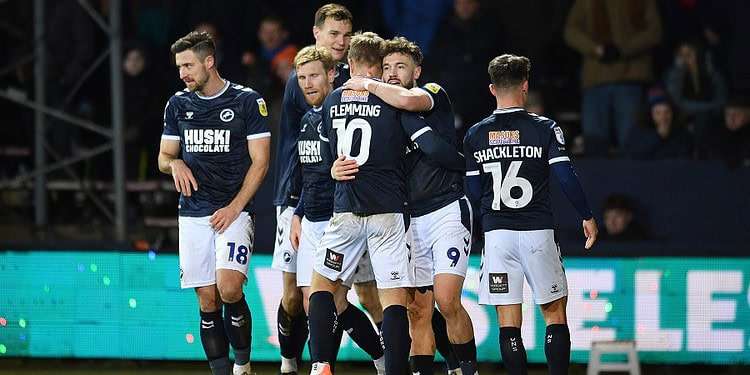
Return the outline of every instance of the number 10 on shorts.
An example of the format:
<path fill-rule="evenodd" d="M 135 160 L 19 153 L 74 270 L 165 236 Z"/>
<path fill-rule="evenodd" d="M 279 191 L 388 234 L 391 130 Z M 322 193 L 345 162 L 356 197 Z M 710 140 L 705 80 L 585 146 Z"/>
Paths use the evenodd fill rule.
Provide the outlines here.
<path fill-rule="evenodd" d="M 236 246 L 235 242 L 228 242 L 227 245 L 229 248 L 229 252 L 228 261 L 231 262 L 235 260 L 240 264 L 243 265 L 247 264 L 248 259 L 249 251 L 247 246 L 243 245 Z"/>

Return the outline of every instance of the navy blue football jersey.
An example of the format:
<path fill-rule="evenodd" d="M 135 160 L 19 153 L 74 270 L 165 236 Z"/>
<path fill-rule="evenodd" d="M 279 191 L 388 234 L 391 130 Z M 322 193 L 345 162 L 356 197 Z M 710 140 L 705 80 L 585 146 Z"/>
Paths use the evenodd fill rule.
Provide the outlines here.
<path fill-rule="evenodd" d="M 179 204 L 179 216 L 211 216 L 216 210 L 229 204 L 239 191 L 251 162 L 248 150 L 248 140 L 270 137 L 267 121 L 268 112 L 266 103 L 260 94 L 249 88 L 226 81 L 224 88 L 213 97 L 204 97 L 195 92 L 179 91 L 169 99 L 164 112 L 164 126 L 162 138 L 180 141 L 181 157 L 193 173 L 199 187 L 189 198 L 181 194 Z M 249 210 L 250 202 L 245 209 Z"/>
<path fill-rule="evenodd" d="M 326 99 L 323 106 L 323 127 L 324 137 L 329 138 L 332 155 L 344 155 L 357 161 L 360 169 L 354 180 L 336 182 L 334 202 L 334 212 L 350 212 L 363 215 L 404 212 L 407 197 L 406 193 L 405 168 L 404 163 L 406 148 L 410 143 L 410 137 L 417 137 L 430 129 L 422 118 L 416 114 L 401 111 L 393 107 L 366 91 L 344 90 L 340 88 L 333 91 Z"/>
<path fill-rule="evenodd" d="M 302 169 L 304 215 L 308 220 L 313 222 L 326 221 L 332 216 L 335 184 L 329 173 L 334 160 L 330 148 L 329 141 L 323 134 L 322 107 L 310 109 L 303 117 L 298 144 L 299 159 Z"/>
<path fill-rule="evenodd" d="M 562 161 L 570 161 L 566 151 L 562 130 L 550 119 L 527 112 L 521 108 L 506 108 L 495 112 L 469 129 L 464 139 L 464 149 L 467 167 L 466 176 L 480 176 L 481 186 L 481 212 L 484 232 L 498 229 L 517 230 L 530 230 L 553 229 L 553 219 L 549 186 L 550 165 Z"/>
<path fill-rule="evenodd" d="M 292 71 L 285 86 L 276 150 L 274 190 L 274 198 L 273 205 L 278 206 L 296 206 L 301 190 L 302 179 L 297 150 L 297 141 L 300 130 L 300 122 L 305 113 L 312 108 L 305 100 L 304 94 L 299 86 L 296 71 Z M 350 77 L 348 65 L 339 63 L 336 67 L 336 76 L 334 82 L 334 87 L 341 87 Z"/>
<path fill-rule="evenodd" d="M 463 171 L 449 170 L 440 166 L 436 162 L 420 151 L 416 143 L 412 143 L 407 152 L 406 161 L 406 166 L 408 177 L 408 210 L 411 216 L 421 216 L 434 211 L 448 205 L 463 195 Z M 428 83 L 420 87 L 430 96 L 432 103 L 432 108 L 428 111 L 421 113 L 427 123 L 437 135 L 456 148 L 461 149 L 455 132 L 453 107 L 446 91 L 436 83 Z"/>

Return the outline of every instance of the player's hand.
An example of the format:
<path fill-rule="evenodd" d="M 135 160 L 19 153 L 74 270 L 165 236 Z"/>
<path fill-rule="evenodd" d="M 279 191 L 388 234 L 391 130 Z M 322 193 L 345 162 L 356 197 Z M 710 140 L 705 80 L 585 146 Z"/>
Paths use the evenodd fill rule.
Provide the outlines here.
<path fill-rule="evenodd" d="M 596 241 L 598 234 L 598 228 L 595 220 L 592 216 L 592 218 L 588 220 L 584 220 L 582 223 L 583 229 L 584 234 L 587 239 L 585 245 L 585 249 L 589 251 Z"/>
<path fill-rule="evenodd" d="M 348 89 L 358 91 L 363 91 L 367 90 L 366 85 L 367 83 L 372 81 L 371 79 L 362 77 L 355 77 L 348 80 L 343 86 L 344 89 Z"/>
<path fill-rule="evenodd" d="M 229 205 L 218 210 L 211 216 L 209 222 L 211 226 L 215 231 L 219 233 L 223 233 L 237 218 L 242 210 Z"/>
<path fill-rule="evenodd" d="M 346 156 L 340 155 L 334 162 L 331 169 L 331 176 L 334 180 L 341 181 L 353 180 L 356 177 L 354 176 L 358 171 L 358 165 L 355 160 L 351 159 L 346 159 Z"/>
<path fill-rule="evenodd" d="M 301 234 L 301 218 L 296 214 L 292 216 L 290 227 L 290 240 L 293 250 L 297 251 L 299 246 Z"/>
<path fill-rule="evenodd" d="M 173 159 L 170 164 L 172 175 L 177 192 L 181 193 L 188 197 L 192 195 L 192 191 L 198 191 L 198 184 L 189 167 L 180 159 Z"/>

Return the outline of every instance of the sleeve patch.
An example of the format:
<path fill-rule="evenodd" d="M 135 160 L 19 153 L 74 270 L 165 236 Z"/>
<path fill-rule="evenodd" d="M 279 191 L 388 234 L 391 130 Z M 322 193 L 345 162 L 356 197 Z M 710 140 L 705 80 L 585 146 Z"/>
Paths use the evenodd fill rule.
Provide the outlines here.
<path fill-rule="evenodd" d="M 562 129 L 558 126 L 555 126 L 553 129 L 557 140 L 561 145 L 565 145 L 565 141 Z"/>
<path fill-rule="evenodd" d="M 265 117 L 269 116 L 268 115 L 268 112 L 266 104 L 263 98 L 257 98 L 256 101 L 258 105 L 258 109 L 260 114 Z"/>
<path fill-rule="evenodd" d="M 435 83 L 428 83 L 424 85 L 424 87 L 425 88 L 434 94 L 439 94 L 437 93 L 441 90 L 441 86 Z"/>

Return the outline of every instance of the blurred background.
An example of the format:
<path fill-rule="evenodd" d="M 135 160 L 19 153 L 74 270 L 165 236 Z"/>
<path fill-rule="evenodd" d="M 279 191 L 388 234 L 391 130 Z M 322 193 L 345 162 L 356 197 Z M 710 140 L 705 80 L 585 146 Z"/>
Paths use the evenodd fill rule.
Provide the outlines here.
<path fill-rule="evenodd" d="M 494 99 L 488 92 L 487 62 L 501 53 L 525 54 L 532 62 L 528 109 L 561 123 L 580 177 L 602 232 L 602 242 L 585 254 L 577 214 L 552 182 L 557 230 L 572 290 L 570 303 L 574 362 L 587 364 L 593 340 L 635 340 L 642 363 L 660 365 L 700 363 L 744 374 L 750 361 L 750 258 L 750 2 L 742 0 L 367 0 L 339 1 L 354 13 L 354 30 L 370 30 L 386 37 L 401 35 L 418 43 L 425 54 L 422 82 L 436 81 L 448 91 L 456 113 L 455 126 L 459 136 L 494 109 Z M 170 177 L 160 174 L 156 165 L 164 104 L 173 93 L 183 88 L 168 47 L 176 39 L 194 29 L 206 30 L 215 37 L 221 76 L 259 91 L 269 104 L 272 132 L 276 134 L 283 88 L 297 50 L 312 43 L 313 14 L 325 1 L 135 0 L 0 0 L 0 285 L 0 368 L 18 366 L 27 358 L 108 358 L 142 360 L 201 360 L 194 296 L 178 288 L 176 207 L 178 198 Z M 253 358 L 273 362 L 278 358 L 275 324 L 280 276 L 269 269 L 276 215 L 272 204 L 273 165 L 255 200 L 258 236 L 247 293 L 255 319 Z M 477 325 L 480 360 L 498 363 L 494 312 L 476 305 L 476 281 L 469 278 L 464 296 Z M 529 302 L 525 335 L 530 361 L 544 362 L 540 335 L 544 323 Z M 363 361 L 364 355 L 347 342 L 340 358 Z"/>

